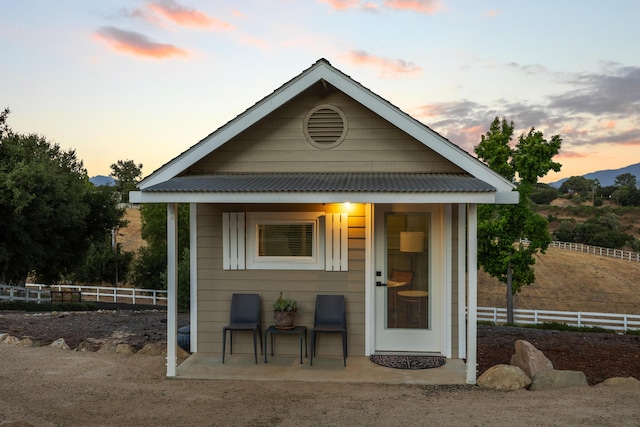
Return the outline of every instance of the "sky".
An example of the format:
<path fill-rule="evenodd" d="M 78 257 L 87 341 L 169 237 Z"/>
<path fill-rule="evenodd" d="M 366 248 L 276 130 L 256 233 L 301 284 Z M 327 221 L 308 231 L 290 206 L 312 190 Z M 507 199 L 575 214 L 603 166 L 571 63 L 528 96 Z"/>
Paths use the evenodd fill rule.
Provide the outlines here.
<path fill-rule="evenodd" d="M 563 168 L 540 179 L 543 183 L 605 169 L 616 169 L 640 162 L 640 9 L 640 0 L 226 0 L 99 0 L 0 0 L 0 109 L 10 108 L 8 123 L 16 133 L 38 133 L 65 150 L 75 150 L 90 175 L 111 175 L 110 165 L 122 159 L 142 163 L 145 177 L 256 103 L 321 58 L 470 153 L 496 116 L 515 122 L 515 140 L 533 127 L 548 139 L 560 134 L 563 148 L 555 159 Z"/>

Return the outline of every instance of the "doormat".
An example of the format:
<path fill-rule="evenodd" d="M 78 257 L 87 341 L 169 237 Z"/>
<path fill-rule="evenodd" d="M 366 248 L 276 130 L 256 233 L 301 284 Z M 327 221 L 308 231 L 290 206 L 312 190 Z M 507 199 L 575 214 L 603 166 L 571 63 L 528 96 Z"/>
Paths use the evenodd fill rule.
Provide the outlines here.
<path fill-rule="evenodd" d="M 416 356 L 394 355 L 373 355 L 369 357 L 372 362 L 382 366 L 399 369 L 409 369 L 414 370 L 421 369 L 436 368 L 446 364 L 446 358 L 442 356 Z"/>

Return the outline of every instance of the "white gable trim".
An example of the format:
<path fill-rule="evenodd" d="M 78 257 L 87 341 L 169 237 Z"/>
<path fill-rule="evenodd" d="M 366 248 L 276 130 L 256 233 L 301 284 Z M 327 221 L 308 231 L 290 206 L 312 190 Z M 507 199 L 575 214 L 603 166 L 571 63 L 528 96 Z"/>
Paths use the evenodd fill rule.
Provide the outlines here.
<path fill-rule="evenodd" d="M 362 86 L 346 75 L 334 68 L 326 60 L 320 60 L 307 70 L 207 137 L 194 146 L 159 169 L 141 182 L 138 188 L 143 189 L 171 179 L 243 131 L 286 103 L 318 81 L 324 80 L 373 111 L 450 161 L 476 177 L 494 186 L 500 192 L 508 192 L 514 188 L 513 184 L 464 151 L 430 129 Z"/>

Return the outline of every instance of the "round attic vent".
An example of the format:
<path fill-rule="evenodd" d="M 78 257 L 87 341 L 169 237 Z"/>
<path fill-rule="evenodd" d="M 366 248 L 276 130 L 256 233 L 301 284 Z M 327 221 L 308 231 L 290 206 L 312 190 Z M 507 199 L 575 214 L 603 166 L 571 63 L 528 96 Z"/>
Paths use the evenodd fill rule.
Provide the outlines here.
<path fill-rule="evenodd" d="M 308 142 L 314 146 L 321 149 L 330 149 L 335 147 L 342 143 L 347 133 L 348 126 L 345 114 L 335 106 L 327 104 L 323 104 L 312 108 L 306 115 L 304 121 L 304 133 Z"/>

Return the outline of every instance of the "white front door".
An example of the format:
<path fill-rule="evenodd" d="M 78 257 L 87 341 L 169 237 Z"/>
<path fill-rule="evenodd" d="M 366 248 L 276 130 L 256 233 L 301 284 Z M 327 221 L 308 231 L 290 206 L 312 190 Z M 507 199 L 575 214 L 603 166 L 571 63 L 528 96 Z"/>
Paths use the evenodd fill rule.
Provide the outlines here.
<path fill-rule="evenodd" d="M 436 205 L 375 205 L 375 260 L 376 264 L 375 319 L 375 351 L 380 352 L 416 352 L 443 353 L 442 336 L 444 307 L 443 264 L 444 256 L 442 248 L 442 209 Z"/>

